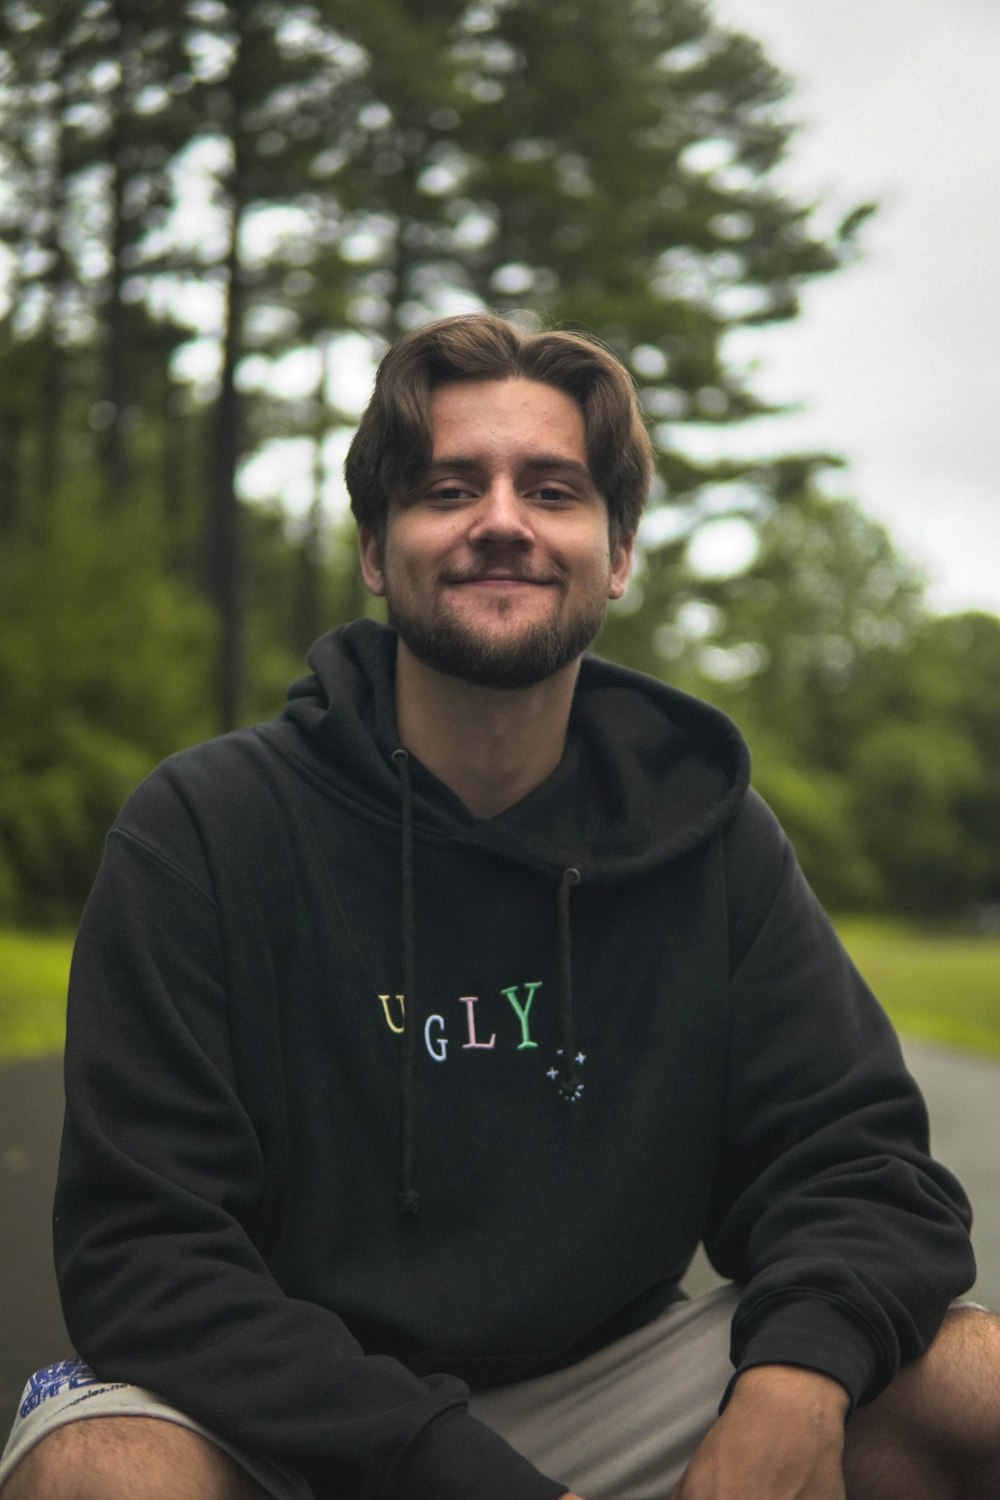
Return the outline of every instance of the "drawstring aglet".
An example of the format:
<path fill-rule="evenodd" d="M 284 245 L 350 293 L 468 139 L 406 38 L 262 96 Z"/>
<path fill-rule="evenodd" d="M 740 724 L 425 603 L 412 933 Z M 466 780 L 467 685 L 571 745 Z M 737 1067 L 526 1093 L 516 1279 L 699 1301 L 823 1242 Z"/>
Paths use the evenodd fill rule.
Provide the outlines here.
<path fill-rule="evenodd" d="M 558 894 L 558 913 L 561 995 L 561 1017 L 563 1048 L 559 1050 L 562 1058 L 562 1075 L 557 1085 L 561 1098 L 568 1103 L 579 1102 L 585 1086 L 576 1071 L 570 1071 L 572 1058 L 581 1063 L 583 1056 L 576 1056 L 573 1033 L 571 957 L 569 906 L 571 889 L 580 882 L 580 871 L 574 867 L 569 867 L 563 871 Z"/>

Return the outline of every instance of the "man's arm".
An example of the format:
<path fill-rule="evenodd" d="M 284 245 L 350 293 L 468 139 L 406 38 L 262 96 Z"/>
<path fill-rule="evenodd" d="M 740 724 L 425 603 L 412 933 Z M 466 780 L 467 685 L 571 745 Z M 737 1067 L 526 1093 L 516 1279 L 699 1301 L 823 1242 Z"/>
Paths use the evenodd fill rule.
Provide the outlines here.
<path fill-rule="evenodd" d="M 840 1384 L 814 1372 L 787 1366 L 757 1366 L 745 1372 L 736 1382 L 728 1405 L 697 1450 L 673 1496 L 673 1500 L 775 1500 L 844 1500 L 843 1453 L 845 1420 L 850 1400 Z"/>
<path fill-rule="evenodd" d="M 789 1500 L 844 1500 L 843 1454 L 845 1417 L 850 1403 L 846 1392 L 834 1381 L 810 1371 L 786 1366 L 758 1366 L 744 1373 L 736 1383 L 726 1410 L 704 1437 L 670 1500 Z M 558 1500 L 582 1500 L 576 1494 L 566 1493 Z"/>
<path fill-rule="evenodd" d="M 698 1448 L 670 1500 L 790 1500 L 844 1500 L 843 1454 L 845 1418 L 850 1404 L 846 1391 L 836 1382 L 808 1370 L 785 1366 L 758 1366 L 744 1373 L 736 1382 L 728 1406 Z M 578 1495 L 567 1493 L 558 1500 L 581 1500 Z"/>
<path fill-rule="evenodd" d="M 710 1258 L 719 1272 L 745 1288 L 732 1328 L 736 1369 L 782 1364 L 814 1370 L 838 1381 L 856 1402 L 873 1398 L 907 1362 L 928 1347 L 951 1300 L 971 1284 L 975 1269 L 968 1236 L 969 1205 L 958 1183 L 929 1153 L 926 1109 L 907 1071 L 892 1027 L 854 967 L 806 882 L 772 813 L 751 794 L 726 832 L 727 892 L 731 917 L 730 1039 L 724 1125 L 705 1239 Z"/>

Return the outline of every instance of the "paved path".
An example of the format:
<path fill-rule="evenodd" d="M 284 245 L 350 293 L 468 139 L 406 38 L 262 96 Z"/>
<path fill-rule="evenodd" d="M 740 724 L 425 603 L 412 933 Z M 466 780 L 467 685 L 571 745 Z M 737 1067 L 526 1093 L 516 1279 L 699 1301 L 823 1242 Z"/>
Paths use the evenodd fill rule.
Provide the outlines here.
<path fill-rule="evenodd" d="M 65 1357 L 68 1341 L 58 1304 L 50 1245 L 50 1210 L 62 1117 L 62 1079 L 61 1056 L 6 1065 L 0 1071 L 0 1434 L 0 1445 L 5 1442 L 20 1391 L 32 1370 Z"/>
<path fill-rule="evenodd" d="M 22 1386 L 31 1370 L 66 1356 L 69 1346 L 56 1295 L 49 1243 L 49 1212 L 61 1121 L 61 1062 L 57 1057 L 8 1065 L 0 1069 L 0 1447 L 5 1439 Z M 908 1062 L 928 1097 L 935 1153 L 961 1176 L 977 1212 L 974 1240 L 981 1269 L 975 1292 L 981 1301 L 1000 1309 L 1000 1070 L 1000 1066 L 918 1043 L 906 1044 Z M 694 1268 L 688 1284 L 700 1288 L 714 1279 L 707 1265 Z"/>
<path fill-rule="evenodd" d="M 929 1109 L 933 1153 L 958 1174 L 973 1204 L 975 1218 L 972 1236 L 980 1272 L 972 1295 L 990 1307 L 1000 1311 L 1000 1065 L 908 1040 L 904 1045 L 908 1065 L 923 1089 Z"/>

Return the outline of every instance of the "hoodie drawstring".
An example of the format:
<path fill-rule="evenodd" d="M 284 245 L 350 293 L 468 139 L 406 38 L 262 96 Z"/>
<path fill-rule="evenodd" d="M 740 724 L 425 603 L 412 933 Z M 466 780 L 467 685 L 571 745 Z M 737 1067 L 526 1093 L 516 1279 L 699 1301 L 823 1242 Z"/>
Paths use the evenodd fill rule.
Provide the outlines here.
<path fill-rule="evenodd" d="M 401 1108 L 401 1146 L 399 1212 L 411 1217 L 420 1211 L 420 1196 L 414 1184 L 415 1106 L 415 1070 L 417 1015 L 415 984 L 415 913 L 412 786 L 408 751 L 401 747 L 392 752 L 391 758 L 398 770 L 401 796 L 401 875 L 402 957 L 404 988 L 404 1018 L 400 1084 Z M 571 889 L 580 882 L 579 869 L 568 867 L 561 876 L 557 899 L 562 1049 L 558 1089 L 564 1101 L 577 1103 L 585 1087 L 579 1075 L 573 1028 L 570 902 Z"/>
<path fill-rule="evenodd" d="M 412 792 L 408 751 L 400 747 L 392 752 L 392 759 L 399 771 L 401 794 L 402 829 L 401 845 L 402 923 L 402 951 L 404 986 L 404 1018 L 401 1078 L 401 1162 L 399 1209 L 402 1215 L 415 1215 L 420 1209 L 420 1197 L 413 1184 L 416 1008 L 415 993 L 414 932 L 415 926 L 414 899 L 413 820 Z"/>
<path fill-rule="evenodd" d="M 573 1031 L 572 983 L 569 907 L 571 888 L 580 882 L 580 873 L 576 868 L 570 867 L 563 871 L 558 892 L 558 928 L 560 967 L 560 991 L 562 1038 L 563 1043 L 559 1085 L 559 1092 L 566 1102 L 577 1102 L 582 1095 L 584 1086 L 577 1070 L 577 1057 Z"/>

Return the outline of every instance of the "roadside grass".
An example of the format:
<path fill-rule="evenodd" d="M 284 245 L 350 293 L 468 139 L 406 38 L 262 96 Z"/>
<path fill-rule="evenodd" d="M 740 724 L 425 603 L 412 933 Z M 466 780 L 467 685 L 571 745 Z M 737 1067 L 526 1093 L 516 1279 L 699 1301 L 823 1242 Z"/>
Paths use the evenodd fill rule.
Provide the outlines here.
<path fill-rule="evenodd" d="M 66 988 L 73 937 L 67 934 L 33 933 L 0 928 L 0 1062 L 15 1058 L 38 1056 L 59 1051 L 63 1044 Z"/>
<path fill-rule="evenodd" d="M 844 917 L 836 919 L 836 927 L 854 960 L 901 1032 L 949 1045 L 1000 1058 L 1000 938 L 919 929 L 904 922 L 886 918 Z M 63 1042 L 65 993 L 72 942 L 70 934 L 40 934 L 0 928 L 0 1061 L 58 1052 Z"/>
<path fill-rule="evenodd" d="M 959 931 L 924 929 L 891 918 L 847 917 L 835 919 L 837 930 L 848 951 L 901 1033 L 1000 1058 L 1000 935 L 981 936 Z"/>

